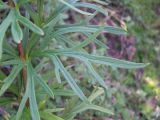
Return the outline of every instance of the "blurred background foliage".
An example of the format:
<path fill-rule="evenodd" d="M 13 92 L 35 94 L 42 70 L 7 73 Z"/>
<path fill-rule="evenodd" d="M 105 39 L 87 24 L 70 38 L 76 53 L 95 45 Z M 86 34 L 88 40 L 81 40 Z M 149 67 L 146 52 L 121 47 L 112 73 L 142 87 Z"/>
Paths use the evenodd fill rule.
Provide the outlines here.
<path fill-rule="evenodd" d="M 119 104 L 119 113 L 124 116 L 124 120 L 134 119 L 139 120 L 159 120 L 160 111 L 159 104 L 160 98 L 159 94 L 160 90 L 159 82 L 160 78 L 160 71 L 159 73 L 160 67 L 160 30 L 160 0 L 114 0 L 108 5 L 115 10 L 118 17 L 125 22 L 128 30 L 128 34 L 127 41 L 132 41 L 132 47 L 125 48 L 126 49 L 125 53 L 130 51 L 129 55 L 133 55 L 133 59 L 139 62 L 149 62 L 151 66 L 149 66 L 143 70 L 141 69 L 133 72 L 127 71 L 119 70 L 117 75 L 114 80 L 120 84 L 121 91 L 119 94 L 119 98 L 123 100 L 123 104 Z M 125 42 L 121 42 L 121 48 L 123 45 L 126 47 Z M 128 93 L 126 94 L 122 86 L 125 86 L 126 90 Z M 113 82 L 114 72 L 111 78 Z"/>
<path fill-rule="evenodd" d="M 92 114 L 96 118 L 87 118 L 92 119 L 116 120 L 120 119 L 125 120 L 160 120 L 160 94 L 160 82 L 159 84 L 160 76 L 160 40 L 160 7 L 160 1 L 158 0 L 115 0 L 107 2 L 109 4 L 103 6 L 109 13 L 109 17 L 104 17 L 100 15 L 94 18 L 91 22 L 95 24 L 102 24 L 106 22 L 109 25 L 116 25 L 118 24 L 125 28 L 126 26 L 128 31 L 128 36 L 119 36 L 109 35 L 105 34 L 102 38 L 103 42 L 110 48 L 106 50 L 101 48 L 94 50 L 96 47 L 93 43 L 90 49 L 93 52 L 109 55 L 116 58 L 130 60 L 138 62 L 149 62 L 150 64 L 147 68 L 134 71 L 130 70 L 114 69 L 114 70 L 103 68 L 103 66 L 97 66 L 97 71 L 106 79 L 106 83 L 110 86 L 113 93 L 112 99 L 111 103 L 113 108 L 116 112 L 114 117 L 106 117 L 102 113 L 92 112 L 87 112 L 84 118 L 80 115 L 80 119 L 86 119 L 88 114 Z M 71 15 L 69 20 L 73 19 L 72 22 L 77 19 L 74 13 L 70 12 L 70 14 L 74 14 L 72 18 Z M 108 104 L 105 100 L 101 105 L 106 105 Z"/>
<path fill-rule="evenodd" d="M 96 46 L 94 43 L 91 44 L 85 49 L 91 53 L 98 53 L 104 55 L 108 55 L 116 58 L 129 60 L 132 61 L 150 63 L 150 65 L 144 69 L 132 70 L 128 70 L 113 68 L 114 69 L 107 68 L 101 65 L 95 65 L 96 71 L 104 78 L 106 83 L 110 88 L 110 98 L 106 99 L 105 95 L 103 94 L 94 101 L 97 104 L 101 106 L 105 106 L 115 111 L 115 116 L 108 116 L 103 113 L 90 110 L 81 113 L 74 119 L 79 120 L 159 120 L 160 118 L 160 59 L 160 0 L 106 0 L 108 1 L 103 0 L 99 4 L 103 5 L 104 9 L 109 12 L 109 16 L 105 17 L 99 13 L 93 20 L 89 21 L 93 24 L 99 24 L 118 25 L 124 28 L 127 28 L 128 32 L 127 36 L 119 36 L 104 34 L 99 37 L 109 48 Z M 47 104 L 48 110 L 52 108 L 52 112 L 57 112 L 58 115 L 60 111 L 64 111 L 63 116 L 67 116 L 67 112 L 72 110 L 76 104 L 79 99 L 73 95 L 75 94 L 71 91 L 67 91 L 62 88 L 67 83 L 59 84 L 55 82 L 51 83 L 50 85 L 53 90 L 58 89 L 55 93 L 57 98 L 53 101 L 46 101 L 50 98 L 44 95 L 43 91 L 39 88 L 37 88 L 37 99 L 42 102 L 39 102 L 39 109 L 44 109 Z M 94 80 L 89 77 L 90 73 L 84 68 L 84 64 L 74 60 L 63 57 L 62 59 L 68 67 L 73 69 L 68 69 L 74 78 L 81 81 L 79 83 L 85 93 L 89 95 L 92 90 L 97 90 L 102 89 L 95 87 L 95 88 L 89 83 L 96 84 Z M 12 104 L 12 107 L 6 104 L 14 99 L 14 96 L 13 99 L 0 98 L 0 119 L 7 119 L 12 113 L 16 113 L 16 108 L 13 108 L 16 106 L 16 102 Z M 61 22 L 71 23 L 69 24 L 79 21 L 79 19 L 84 17 L 71 10 L 70 10 L 63 16 L 65 20 Z M 54 72 L 51 68 L 50 65 L 46 65 L 43 72 L 43 78 L 47 80 L 51 80 L 55 78 Z M 3 74 L 10 70 L 5 67 L 0 72 L 0 79 L 5 78 L 6 74 Z M 26 108 L 24 115 L 24 119 L 28 120 L 29 119 L 26 113 L 30 114 Z M 85 37 L 80 34 L 70 37 L 74 38 L 78 36 L 79 39 Z M 93 2 L 93 0 L 83 0 L 81 1 Z M 13 86 L 10 91 L 15 90 L 15 86 Z M 5 112 L 10 110 L 10 113 Z M 59 95 L 64 97 L 58 97 Z M 46 60 L 43 61 L 45 64 Z M 7 93 L 10 95 L 10 92 Z M 64 94 L 64 90 L 66 93 Z M 1 80 L 0 85 L 1 87 Z"/>

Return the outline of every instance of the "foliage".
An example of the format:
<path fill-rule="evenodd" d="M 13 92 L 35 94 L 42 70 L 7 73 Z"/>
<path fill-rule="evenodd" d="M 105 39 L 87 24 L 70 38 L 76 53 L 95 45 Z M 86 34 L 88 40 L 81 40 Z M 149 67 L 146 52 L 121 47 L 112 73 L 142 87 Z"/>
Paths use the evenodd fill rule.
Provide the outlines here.
<path fill-rule="evenodd" d="M 159 13 L 159 9 L 160 1 L 144 0 L 138 1 L 140 0 L 124 0 L 122 1 L 116 0 L 111 2 L 112 9 L 116 13 L 113 15 L 111 20 L 115 22 L 116 16 L 118 19 L 118 21 L 123 21 L 127 24 L 128 33 L 127 37 L 120 37 L 110 36 L 108 41 L 117 45 L 118 44 L 117 50 L 112 44 L 108 47 L 111 48 L 108 53 L 112 56 L 116 57 L 121 58 L 129 59 L 130 57 L 135 60 L 141 62 L 151 62 L 150 66 L 145 69 L 140 69 L 136 71 L 131 71 L 117 70 L 117 69 L 109 71 L 109 73 L 113 72 L 109 79 L 112 85 L 119 93 L 118 97 L 114 96 L 116 101 L 115 104 L 115 110 L 118 110 L 114 113 L 118 116 L 113 119 L 126 119 L 124 118 L 136 119 L 159 120 L 159 99 L 160 101 L 159 92 L 159 68 L 160 70 L 159 63 L 159 56 L 160 52 L 159 47 L 159 18 L 160 14 Z M 117 99 L 121 100 L 123 104 L 117 105 L 119 101 Z"/>
<path fill-rule="evenodd" d="M 159 81 L 158 83 L 159 77 L 159 72 L 160 66 L 156 63 L 159 63 L 159 57 L 158 57 L 160 52 L 159 47 L 159 39 L 158 41 L 159 35 L 159 12 L 158 12 L 160 1 L 143 0 L 141 1 L 136 0 L 131 2 L 127 2 L 127 0 L 125 0 L 125 5 L 133 11 L 133 15 L 132 19 L 135 19 L 135 21 L 129 21 L 128 24 L 128 31 L 136 37 L 137 43 L 137 55 L 136 59 L 139 61 L 144 62 L 150 61 L 152 63 L 144 72 L 144 76 L 143 76 L 140 84 L 141 88 L 140 91 L 145 94 L 145 98 L 144 102 L 139 103 L 139 111 L 140 111 L 144 114 L 144 118 L 149 119 L 159 119 L 159 112 L 158 107 L 159 109 L 159 103 L 156 101 L 159 101 L 159 86 L 158 88 Z"/>
<path fill-rule="evenodd" d="M 113 91 L 105 82 L 101 76 L 96 71 L 94 67 L 95 63 L 98 64 L 110 66 L 113 68 L 122 68 L 133 69 L 142 68 L 149 64 L 137 63 L 121 60 L 107 56 L 104 56 L 90 53 L 85 49 L 90 43 L 94 43 L 98 45 L 105 45 L 98 39 L 102 34 L 100 33 L 107 33 L 118 35 L 125 35 L 127 31 L 124 29 L 117 26 L 95 25 L 88 22 L 93 19 L 96 14 L 100 13 L 107 17 L 108 14 L 102 7 L 95 4 L 96 3 L 83 2 L 76 0 L 56 0 L 50 1 L 38 0 L 28 1 L 20 0 L 14 1 L 10 0 L 6 3 L 0 1 L 0 9 L 8 11 L 4 15 L 0 27 L 0 57 L 1 61 L 0 63 L 2 67 L 9 66 L 11 69 L 8 76 L 2 73 L 0 81 L 1 90 L 0 91 L 1 100 L 0 105 L 12 105 L 16 101 L 18 108 L 10 113 L 11 116 L 4 114 L 4 118 L 7 119 L 11 118 L 16 120 L 23 119 L 27 120 L 31 118 L 34 120 L 38 120 L 42 119 L 46 120 L 53 119 L 61 120 L 66 119 L 70 120 L 77 116 L 77 114 L 89 109 L 96 110 L 110 115 L 114 115 L 113 107 L 108 105 L 108 108 L 101 107 L 95 104 L 94 100 L 103 94 L 106 99 L 111 99 L 111 95 Z M 87 78 L 85 78 L 84 72 L 82 69 L 82 81 L 78 81 L 72 77 L 76 74 L 71 75 L 72 70 L 67 67 L 70 61 L 72 62 L 73 58 L 79 60 L 78 65 L 83 65 L 83 67 L 88 73 Z M 83 16 L 85 16 L 85 19 L 79 20 L 78 23 L 66 24 L 64 18 L 67 10 L 70 9 Z M 92 79 L 96 81 L 99 85 L 96 84 L 92 90 L 88 90 L 80 85 L 85 79 Z M 82 34 L 86 39 L 80 41 L 77 34 Z M 6 92 L 12 93 L 13 96 L 8 96 Z M 85 80 L 86 84 L 94 85 Z M 50 73 L 49 72 L 54 68 L 54 72 Z M 95 0 L 95 2 L 102 3 L 98 0 Z M 72 97 L 68 101 L 67 97 Z M 120 99 L 119 104 L 123 104 Z M 10 36 L 12 40 L 14 41 L 9 41 Z M 117 98 L 119 98 L 119 94 L 117 94 Z M 63 99 L 64 96 L 67 99 Z M 62 107 L 61 105 L 65 103 Z M 57 83 L 55 80 L 56 77 Z"/>

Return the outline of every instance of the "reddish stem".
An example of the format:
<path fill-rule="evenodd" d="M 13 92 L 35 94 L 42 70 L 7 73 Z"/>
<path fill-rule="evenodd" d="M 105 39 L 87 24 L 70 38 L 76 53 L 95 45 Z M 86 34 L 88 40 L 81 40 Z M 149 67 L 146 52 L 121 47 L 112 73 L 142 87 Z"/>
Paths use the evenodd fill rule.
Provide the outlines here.
<path fill-rule="evenodd" d="M 25 61 L 25 59 L 23 47 L 22 43 L 21 41 L 18 45 L 19 57 L 20 55 L 21 60 Z"/>
<path fill-rule="evenodd" d="M 25 56 L 23 46 L 21 41 L 18 45 L 18 49 L 20 58 L 24 63 L 26 59 Z M 27 81 L 27 71 L 25 66 L 22 70 L 22 79 L 24 82 L 24 88 L 26 91 Z M 26 107 L 29 107 L 29 100 L 27 100 Z"/>

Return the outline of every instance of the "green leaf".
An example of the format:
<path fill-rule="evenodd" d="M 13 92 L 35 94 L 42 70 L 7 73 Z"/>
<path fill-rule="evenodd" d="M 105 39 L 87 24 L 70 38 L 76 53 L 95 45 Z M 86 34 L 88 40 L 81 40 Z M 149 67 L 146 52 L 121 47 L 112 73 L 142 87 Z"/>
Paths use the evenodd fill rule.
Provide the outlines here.
<path fill-rule="evenodd" d="M 56 66 L 55 64 L 55 72 L 56 78 L 59 84 L 60 83 L 62 82 L 60 75 L 60 71 L 57 64 Z"/>
<path fill-rule="evenodd" d="M 84 15 L 94 15 L 92 13 L 86 12 L 79 9 L 75 7 L 67 2 L 64 1 L 64 0 L 60 0 L 58 1 L 66 5 L 70 8 L 76 11 L 77 12 L 78 12 Z"/>
<path fill-rule="evenodd" d="M 102 42 L 99 40 L 95 38 L 94 37 L 94 42 L 98 45 L 103 48 L 108 49 L 107 45 Z M 84 33 L 88 38 L 90 35 L 90 33 Z"/>
<path fill-rule="evenodd" d="M 107 45 L 100 41 L 96 39 L 95 42 L 97 45 L 105 49 L 109 49 L 109 47 Z"/>
<path fill-rule="evenodd" d="M 112 111 L 107 109 L 93 104 L 85 103 L 84 102 L 74 108 L 72 111 L 75 115 L 76 114 L 84 111 L 88 109 L 96 110 L 102 112 L 113 115 L 113 112 Z"/>
<path fill-rule="evenodd" d="M 8 41 L 5 40 L 3 43 L 3 47 L 4 53 L 9 54 L 11 56 L 17 57 L 18 55 L 18 51 L 11 46 L 9 42 L 8 44 Z"/>
<path fill-rule="evenodd" d="M 120 27 L 112 26 L 108 26 L 104 27 L 103 33 L 104 32 L 118 35 L 126 35 L 127 34 L 127 30 Z M 88 25 L 89 28 L 95 29 L 100 26 L 96 25 Z"/>
<path fill-rule="evenodd" d="M 2 46 L 5 33 L 11 23 L 13 13 L 12 12 L 11 10 L 10 13 L 8 15 L 3 21 L 0 26 L 0 60 L 2 56 Z"/>
<path fill-rule="evenodd" d="M 1 66 L 14 65 L 23 64 L 23 62 L 18 58 L 19 59 L 14 59 L 2 61 L 0 63 Z"/>
<path fill-rule="evenodd" d="M 131 62 L 127 61 L 114 58 L 110 57 L 101 56 L 97 55 L 93 55 L 82 52 L 71 51 L 67 51 L 67 48 L 65 51 L 65 49 L 63 50 L 49 50 L 45 52 L 42 53 L 45 55 L 49 55 L 47 56 L 54 55 L 64 55 L 72 57 L 77 58 L 83 61 L 83 59 L 86 59 L 92 62 L 100 64 L 107 65 L 114 67 L 122 68 L 133 69 L 143 68 L 147 66 L 148 65 L 150 64 L 148 63 L 139 63 Z"/>
<path fill-rule="evenodd" d="M 124 68 L 131 69 L 143 68 L 147 66 L 148 65 L 150 64 L 148 62 L 147 64 L 141 63 L 130 62 L 128 61 L 122 60 L 110 57 L 101 56 L 97 55 L 93 55 L 81 52 L 78 52 L 74 51 L 70 52 L 66 50 L 65 51 L 59 50 L 61 51 L 56 50 L 58 51 L 47 51 L 47 54 L 50 55 L 64 55 L 77 58 L 82 60 L 82 62 L 84 58 L 85 60 L 85 58 L 92 62 L 100 64 L 108 65 L 114 67 Z"/>
<path fill-rule="evenodd" d="M 22 112 L 25 107 L 25 105 L 28 99 L 29 98 L 31 113 L 32 117 L 32 118 L 36 118 L 36 119 L 39 118 L 38 106 L 37 106 L 35 94 L 33 77 L 35 73 L 34 72 L 32 67 L 29 62 L 27 65 L 27 74 L 28 72 L 27 76 L 28 80 L 27 81 L 27 85 L 26 89 L 25 94 L 24 94 L 19 107 L 16 117 L 16 120 L 19 120 L 22 114 Z M 32 113 L 33 112 L 35 112 L 35 116 L 34 113 Z M 31 107 L 31 105 L 32 105 L 34 106 Z"/>
<path fill-rule="evenodd" d="M 79 87 L 76 83 L 74 79 L 72 77 L 67 71 L 61 62 L 58 57 L 54 56 L 55 57 L 51 56 L 51 61 L 52 59 L 53 63 L 58 65 L 60 70 L 69 84 L 75 93 L 79 96 L 81 100 L 86 101 L 88 101 L 86 97 L 83 93 Z"/>
<path fill-rule="evenodd" d="M 18 20 L 17 22 L 16 20 L 12 22 L 11 29 L 13 38 L 15 42 L 19 44 L 23 38 L 23 33 L 18 23 Z"/>
<path fill-rule="evenodd" d="M 58 15 L 52 19 L 46 24 L 45 24 L 44 28 L 48 27 L 52 28 L 56 25 L 57 21 L 58 23 L 61 18 L 60 14 Z"/>
<path fill-rule="evenodd" d="M 104 81 L 101 77 L 94 69 L 91 63 L 84 59 L 84 62 L 87 67 L 89 71 L 99 84 L 107 90 L 108 88 L 108 87 Z"/>
<path fill-rule="evenodd" d="M 82 2 L 78 2 L 74 4 L 72 4 L 76 7 L 80 7 L 93 9 L 107 16 L 108 16 L 108 12 L 99 6 L 98 6 L 95 4 L 88 3 Z"/>
<path fill-rule="evenodd" d="M 16 120 L 20 120 L 20 118 L 22 114 L 23 110 L 25 107 L 25 105 L 28 99 L 29 95 L 29 84 L 27 80 L 27 86 L 25 94 L 24 94 L 20 104 L 19 107 L 18 111 L 16 115 Z"/>
<path fill-rule="evenodd" d="M 28 74 L 27 75 L 29 87 L 29 100 L 31 115 L 33 120 L 40 120 L 40 117 L 37 104 L 35 93 L 34 76 L 33 78 L 33 76 L 31 63 L 28 63 L 27 66 L 27 72 Z"/>
<path fill-rule="evenodd" d="M 101 107 L 93 104 L 83 102 L 79 104 L 72 109 L 68 114 L 64 116 L 66 120 L 69 120 L 74 118 L 77 114 L 85 111 L 89 109 L 95 110 L 105 113 L 112 115 L 114 114 L 112 111 L 106 108 Z"/>
<path fill-rule="evenodd" d="M 83 60 L 91 74 L 92 74 L 93 78 L 94 76 L 95 78 L 100 85 L 107 89 L 109 88 L 106 86 L 104 81 L 98 74 L 94 69 L 90 62 L 84 58 L 85 59 L 82 58 L 80 59 L 84 59 Z M 79 45 L 76 45 L 72 48 L 70 49 L 74 49 L 78 48 L 79 49 L 90 43 L 90 42 L 96 38 L 96 37 L 100 32 L 103 28 L 100 28 L 99 30 L 92 35 L 90 35 L 88 39 L 83 42 Z M 62 37 L 61 38 L 62 40 Z"/>
<path fill-rule="evenodd" d="M 55 112 L 59 112 L 64 111 L 65 108 L 56 108 L 52 109 L 47 109 L 44 111 L 52 113 Z"/>
<path fill-rule="evenodd" d="M 1 86 L 0 95 L 1 97 L 2 95 L 10 86 L 16 77 L 23 67 L 23 65 L 21 64 L 14 66 L 13 69 L 10 74 L 4 81 L 4 83 L 2 87 Z"/>
<path fill-rule="evenodd" d="M 95 88 L 92 93 L 89 97 L 90 98 L 88 98 L 90 102 L 91 102 L 101 95 L 105 93 L 103 92 L 105 92 L 103 88 L 99 87 L 95 87 Z"/>
<path fill-rule="evenodd" d="M 76 96 L 76 93 L 74 91 L 66 89 L 55 89 L 51 87 L 52 91 L 55 96 L 60 96 L 69 97 Z M 40 94 L 42 94 L 46 95 L 46 92 L 40 92 Z"/>
<path fill-rule="evenodd" d="M 54 98 L 54 94 L 47 84 L 40 75 L 39 76 L 33 68 L 32 66 L 31 71 L 32 69 L 32 73 L 34 77 L 37 81 L 43 88 L 50 97 Z"/>
<path fill-rule="evenodd" d="M 37 23 L 38 25 L 39 19 L 38 13 L 34 11 L 32 5 L 28 4 L 30 3 L 25 3 L 24 7 L 28 13 L 31 18 L 32 18 L 36 25 Z"/>
<path fill-rule="evenodd" d="M 41 111 L 40 114 L 42 119 L 47 120 L 65 120 L 49 112 L 43 111 Z"/>
<path fill-rule="evenodd" d="M 103 5 L 108 5 L 108 3 L 106 3 L 111 1 L 107 0 L 103 1 L 105 0 L 91 0 L 93 1 Z"/>
<path fill-rule="evenodd" d="M 123 29 L 118 27 L 108 26 L 104 26 L 106 27 L 94 25 L 85 26 L 73 25 L 62 25 L 64 26 L 60 26 L 55 29 L 58 29 L 54 32 L 56 33 L 53 33 L 53 36 L 65 34 L 70 33 L 80 32 L 83 33 L 87 32 L 91 33 L 95 32 L 99 29 L 103 27 L 104 29 L 103 28 L 103 32 L 105 32 L 119 35 L 122 34 L 126 34 L 126 30 Z"/>
<path fill-rule="evenodd" d="M 148 65 L 149 64 L 140 63 L 136 63 L 123 60 L 120 60 L 115 58 L 102 56 L 94 55 L 87 54 L 78 52 L 72 52 L 70 55 L 72 56 L 73 54 L 73 57 L 76 57 L 80 59 L 83 57 L 88 59 L 89 61 L 101 64 L 113 66 L 112 67 L 126 68 L 129 69 L 133 69 L 142 68 Z"/>
<path fill-rule="evenodd" d="M 80 49 L 86 46 L 93 41 L 94 41 L 97 36 L 102 32 L 103 28 L 104 27 L 99 28 L 93 35 L 89 35 L 87 39 L 82 42 L 80 43 L 82 44 L 77 45 L 72 48 L 69 49 L 73 50 Z"/>
<path fill-rule="evenodd" d="M 24 25 L 34 32 L 40 35 L 44 35 L 44 34 L 43 30 L 36 25 L 31 22 L 31 21 L 24 17 L 20 15 L 19 14 L 17 19 Z"/>
<path fill-rule="evenodd" d="M 61 89 L 52 89 L 53 92 L 55 96 L 75 96 L 76 95 L 75 92 L 71 91 L 73 90 Z"/>

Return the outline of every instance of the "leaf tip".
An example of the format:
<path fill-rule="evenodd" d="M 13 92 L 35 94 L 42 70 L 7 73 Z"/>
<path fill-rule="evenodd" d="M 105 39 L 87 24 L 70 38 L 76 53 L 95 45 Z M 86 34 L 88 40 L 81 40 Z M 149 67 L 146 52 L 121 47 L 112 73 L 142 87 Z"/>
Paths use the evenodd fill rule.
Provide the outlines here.
<path fill-rule="evenodd" d="M 40 34 L 43 36 L 44 36 L 44 32 L 42 30 Z"/>

